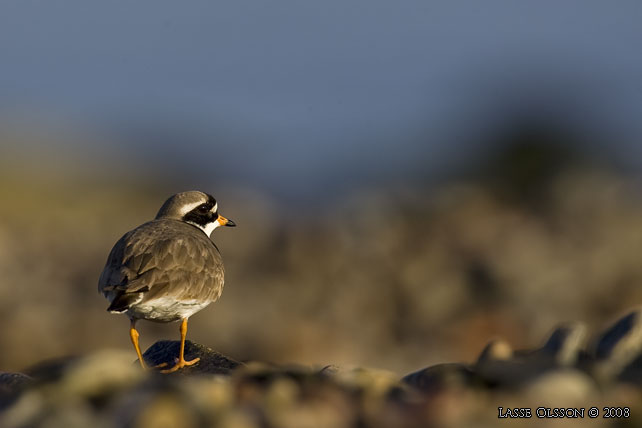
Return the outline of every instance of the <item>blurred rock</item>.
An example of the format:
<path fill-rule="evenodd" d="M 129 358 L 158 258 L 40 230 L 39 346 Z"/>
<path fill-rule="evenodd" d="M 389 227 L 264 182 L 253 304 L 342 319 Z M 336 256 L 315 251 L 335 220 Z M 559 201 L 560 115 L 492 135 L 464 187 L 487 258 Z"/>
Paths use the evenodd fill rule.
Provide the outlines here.
<path fill-rule="evenodd" d="M 541 348 L 531 350 L 513 351 L 508 343 L 502 340 L 496 340 L 489 343 L 481 354 L 474 368 L 476 372 L 489 386 L 505 388 L 517 388 L 543 375 L 547 372 L 562 367 L 574 366 L 580 355 L 586 334 L 586 327 L 578 322 L 557 327 Z"/>
<path fill-rule="evenodd" d="M 577 363 L 583 348 L 587 334 L 585 325 L 580 323 L 569 323 L 569 324 L 558 327 L 551 335 L 540 351 L 545 356 L 549 356 L 553 359 L 555 363 L 561 366 L 571 366 Z"/>
<path fill-rule="evenodd" d="M 598 338 L 593 354 L 596 361 L 594 369 L 597 376 L 601 379 L 609 379 L 620 374 L 628 365 L 636 360 L 642 352 L 642 308 L 639 308 L 618 320 Z"/>
<path fill-rule="evenodd" d="M 269 428 L 384 428 L 438 426 L 496 426 L 497 413 L 487 411 L 501 403 L 507 406 L 566 406 L 585 407 L 587 403 L 629 406 L 631 412 L 641 410 L 635 404 L 642 395 L 640 387 L 628 387 L 615 381 L 598 385 L 593 372 L 579 369 L 578 356 L 581 352 L 585 328 L 578 324 L 566 324 L 556 329 L 542 347 L 526 351 L 514 351 L 505 340 L 495 339 L 486 346 L 475 364 L 438 364 L 410 374 L 401 379 L 391 371 L 358 367 L 346 368 L 332 365 L 321 368 L 302 365 L 281 365 L 256 362 L 241 364 L 199 344 L 187 342 L 187 359 L 201 357 L 204 365 L 197 371 L 199 364 L 177 373 L 206 374 L 210 376 L 187 376 L 165 375 L 143 370 L 132 361 L 130 351 L 103 351 L 85 356 L 63 358 L 42 363 L 27 371 L 34 377 L 13 373 L 0 374 L 8 385 L 21 385 L 0 408 L 0 426 L 4 428 L 83 428 L 89 426 L 96 428 L 134 427 L 141 428 L 186 427 Z M 161 341 L 149 348 L 144 355 L 148 363 L 172 362 L 178 351 L 178 341 Z"/>
<path fill-rule="evenodd" d="M 26 387 L 33 383 L 33 378 L 22 373 L 0 372 L 0 403 L 7 398 L 17 394 L 21 391 Z"/>
<path fill-rule="evenodd" d="M 57 381 L 64 376 L 69 367 L 82 357 L 77 356 L 69 356 L 65 357 L 61 357 L 43 360 L 25 370 L 28 375 L 39 382 L 39 383 Z"/>
<path fill-rule="evenodd" d="M 66 394 L 90 396 L 133 384 L 146 375 L 146 373 L 133 364 L 130 351 L 104 350 L 83 357 L 77 356 L 48 360 L 27 369 L 27 373 L 33 378 L 37 385 L 58 384 Z"/>
<path fill-rule="evenodd" d="M 185 367 L 173 373 L 181 375 L 188 374 L 228 374 L 233 370 L 243 365 L 243 364 L 233 360 L 205 346 L 186 340 L 184 349 L 185 355 L 187 361 L 200 357 L 200 361 L 193 365 Z M 143 357 L 146 363 L 151 367 L 157 366 L 165 363 L 169 367 L 173 366 L 179 354 L 180 345 L 180 341 L 158 341 L 143 353 Z"/>
<path fill-rule="evenodd" d="M 130 353 L 126 351 L 101 351 L 75 360 L 67 366 L 64 375 L 58 382 L 59 393 L 64 397 L 80 396 L 91 400 L 100 399 L 113 393 L 136 384 L 147 377 L 147 373 L 132 363 Z"/>
<path fill-rule="evenodd" d="M 16 427 L 37 426 L 78 428 L 90 426 L 99 427 L 107 426 L 103 420 L 96 420 L 93 408 L 111 400 L 111 398 L 140 383 L 147 377 L 147 373 L 132 364 L 130 352 L 108 350 L 81 357 L 62 358 L 41 363 L 28 371 L 33 377 L 33 382 L 19 395 L 8 409 L 0 415 L 0 427 Z"/>
<path fill-rule="evenodd" d="M 382 396 L 394 388 L 400 386 L 400 382 L 396 374 L 389 371 L 377 369 L 356 368 L 346 369 L 336 367 L 332 374 L 332 379 L 348 387 L 361 390 L 374 395 Z"/>
<path fill-rule="evenodd" d="M 332 380 L 336 372 L 325 368 L 321 370 L 302 365 L 277 365 L 253 361 L 233 372 L 233 377 L 239 385 L 252 384 L 262 389 L 269 388 L 273 383 L 283 379 L 288 379 L 294 381 L 298 386 L 305 387 L 309 385 L 315 386 L 329 380 Z"/>
<path fill-rule="evenodd" d="M 440 364 L 423 369 L 412 373 L 404 377 L 402 381 L 424 392 L 437 392 L 445 389 L 458 388 L 466 388 L 474 386 L 478 386 L 482 384 L 481 380 L 471 368 L 463 364 L 451 363 L 446 364 Z"/>
<path fill-rule="evenodd" d="M 111 409 L 110 416 L 116 426 L 121 426 L 147 428 L 170 428 L 174 427 L 195 428 L 202 426 L 204 421 L 197 407 L 176 391 L 156 385 L 156 388 L 143 388 L 132 391 L 128 394 L 127 399 L 123 400 Z"/>
<path fill-rule="evenodd" d="M 621 381 L 625 381 L 637 385 L 642 385 L 642 354 L 635 359 L 628 365 L 619 373 L 618 378 Z"/>
<path fill-rule="evenodd" d="M 509 343 L 502 339 L 495 339 L 488 343 L 488 344 L 481 353 L 477 360 L 477 364 L 485 364 L 492 361 L 502 361 L 510 359 L 513 355 L 513 350 Z"/>
<path fill-rule="evenodd" d="M 543 406 L 558 407 L 582 407 L 598 396 L 598 391 L 596 382 L 588 375 L 582 371 L 571 369 L 560 369 L 558 370 L 548 371 L 534 378 L 530 383 L 524 385 L 522 392 L 526 399 Z"/>
<path fill-rule="evenodd" d="M 476 365 L 474 369 L 477 375 L 488 385 L 493 388 L 502 389 L 515 389 L 548 371 L 554 368 L 550 361 L 539 358 L 530 358 L 518 357 L 510 360 L 501 360 L 489 361 Z"/>

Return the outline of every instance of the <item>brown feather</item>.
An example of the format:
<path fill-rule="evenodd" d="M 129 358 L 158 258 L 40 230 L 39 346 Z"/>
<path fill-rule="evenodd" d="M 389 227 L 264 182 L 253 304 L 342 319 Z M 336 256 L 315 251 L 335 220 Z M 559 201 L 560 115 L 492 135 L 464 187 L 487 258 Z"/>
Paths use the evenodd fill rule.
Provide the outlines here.
<path fill-rule="evenodd" d="M 178 220 L 162 218 L 146 223 L 127 233 L 113 247 L 99 280 L 98 289 L 114 304 L 119 300 L 118 308 L 135 309 L 134 306 L 160 297 L 172 299 L 179 302 L 194 300 L 205 303 L 214 302 L 220 295 L 224 282 L 224 269 L 219 251 L 206 234 L 196 227 Z M 138 299 L 141 294 L 143 299 Z"/>

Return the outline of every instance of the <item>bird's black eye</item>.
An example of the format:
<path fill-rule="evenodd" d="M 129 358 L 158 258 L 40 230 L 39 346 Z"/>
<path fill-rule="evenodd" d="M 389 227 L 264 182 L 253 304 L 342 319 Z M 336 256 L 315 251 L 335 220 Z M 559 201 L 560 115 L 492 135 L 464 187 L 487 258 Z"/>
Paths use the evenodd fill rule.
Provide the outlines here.
<path fill-rule="evenodd" d="M 203 212 L 208 212 L 210 210 L 210 206 L 207 204 L 201 204 L 201 205 L 197 207 L 198 211 Z"/>

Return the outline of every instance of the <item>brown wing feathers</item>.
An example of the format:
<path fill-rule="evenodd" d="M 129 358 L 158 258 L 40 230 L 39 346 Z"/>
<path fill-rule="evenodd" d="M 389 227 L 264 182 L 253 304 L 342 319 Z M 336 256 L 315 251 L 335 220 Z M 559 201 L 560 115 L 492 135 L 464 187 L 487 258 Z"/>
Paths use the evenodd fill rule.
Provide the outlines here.
<path fill-rule="evenodd" d="M 213 300 L 219 295 L 223 280 L 223 268 L 218 251 L 212 242 L 200 231 L 189 225 L 170 220 L 160 221 L 156 220 L 154 225 L 146 224 L 122 237 L 111 252 L 99 283 L 99 290 L 107 296 L 113 295 L 108 311 L 115 312 L 125 312 L 132 304 L 153 299 L 160 294 L 179 300 L 207 296 Z M 174 224 L 165 224 L 168 221 Z"/>

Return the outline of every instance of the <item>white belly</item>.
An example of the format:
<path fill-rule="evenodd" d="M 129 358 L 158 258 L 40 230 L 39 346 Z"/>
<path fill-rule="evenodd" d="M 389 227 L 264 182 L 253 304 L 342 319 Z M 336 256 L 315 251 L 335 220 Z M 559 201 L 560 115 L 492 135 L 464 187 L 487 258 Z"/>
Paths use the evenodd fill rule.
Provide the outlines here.
<path fill-rule="evenodd" d="M 174 299 L 163 297 L 135 304 L 131 306 L 127 312 L 128 316 L 140 319 L 144 319 L 153 321 L 166 322 L 174 321 L 189 317 L 209 305 L 211 302 L 205 302 L 193 300 L 188 300 L 178 301 Z"/>

